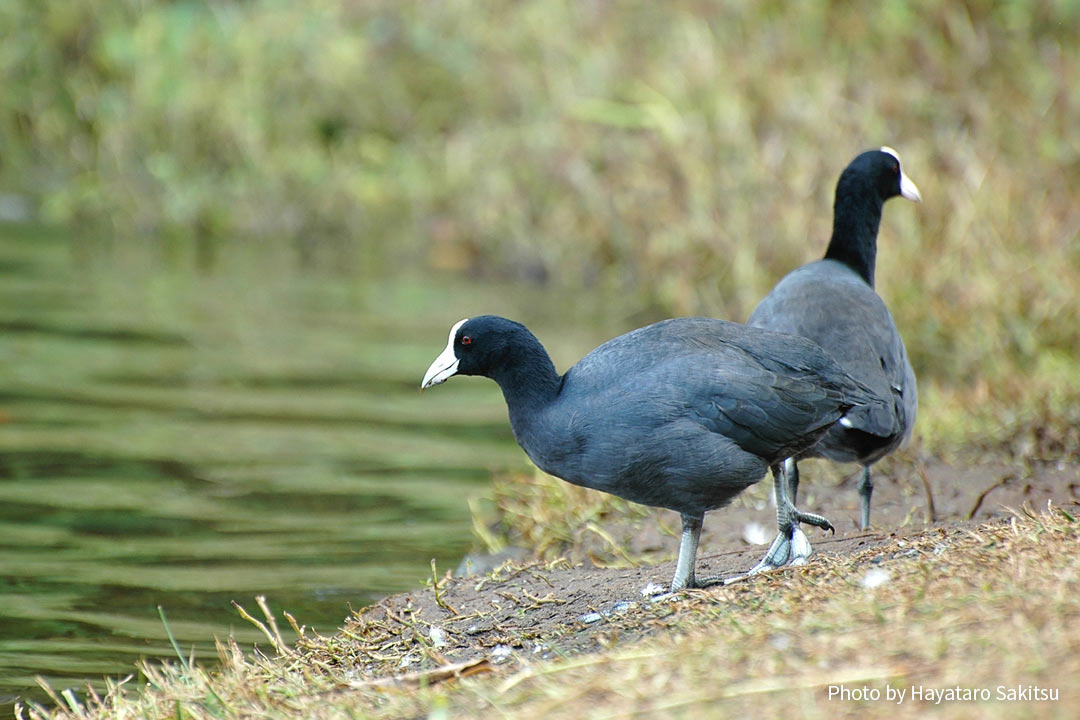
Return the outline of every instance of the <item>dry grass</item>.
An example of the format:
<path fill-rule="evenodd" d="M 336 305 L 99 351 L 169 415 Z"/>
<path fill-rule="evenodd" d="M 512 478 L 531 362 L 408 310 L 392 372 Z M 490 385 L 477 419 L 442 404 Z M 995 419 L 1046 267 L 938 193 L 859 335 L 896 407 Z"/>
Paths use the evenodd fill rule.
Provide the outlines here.
<path fill-rule="evenodd" d="M 1080 699 L 1070 679 L 1080 667 L 1080 641 L 1069 630 L 1080 614 L 1080 605 L 1072 597 L 1080 587 L 1077 562 L 1064 557 L 1076 550 L 1077 528 L 1072 520 L 1044 515 L 948 535 L 936 532 L 851 557 L 819 559 L 811 568 L 750 585 L 710 592 L 692 600 L 696 616 L 681 623 L 683 632 L 574 667 L 572 672 L 540 671 L 499 700 L 525 717 L 648 717 L 666 712 L 694 716 L 710 710 L 719 715 L 782 717 L 890 716 L 896 710 L 888 702 L 829 701 L 828 686 L 878 689 L 884 697 L 887 683 L 895 688 L 991 688 L 1037 685 L 1061 690 L 1058 704 L 958 704 L 945 707 L 949 717 L 1076 716 Z M 891 580 L 872 591 L 861 584 L 870 572 L 885 572 Z M 907 709 L 923 713 L 927 706 L 909 702 Z"/>
<path fill-rule="evenodd" d="M 1074 631 L 1080 616 L 1080 524 L 1071 513 L 1052 506 L 1043 513 L 1018 512 L 1011 519 L 968 529 L 933 529 L 849 556 L 816 558 L 810 566 L 726 587 L 688 593 L 673 602 L 647 604 L 613 619 L 604 630 L 607 651 L 502 668 L 480 661 L 410 675 L 396 669 L 394 652 L 379 656 L 380 648 L 416 646 L 415 629 L 406 622 L 385 624 L 386 637 L 375 638 L 371 616 L 332 638 L 303 636 L 290 649 L 272 626 L 266 629 L 279 653 L 247 657 L 232 643 L 221 645 L 222 669 L 211 672 L 181 664 L 143 667 L 144 682 L 115 685 L 105 698 L 77 704 L 73 696 L 55 698 L 64 708 L 51 714 L 40 708 L 23 709 L 24 718 L 405 717 L 519 717 L 586 718 L 738 716 L 863 717 L 920 716 L 932 709 L 945 718 L 1075 717 L 1080 711 L 1080 694 L 1073 681 L 1080 669 L 1080 637 Z M 911 687 L 937 690 L 956 686 L 990 690 L 991 701 L 930 703 L 911 700 Z M 903 704 L 830 698 L 829 687 L 843 685 L 846 690 L 900 688 L 908 694 Z M 1058 692 L 1058 701 L 1010 702 L 998 700 L 998 687 L 1046 687 Z M 384 680 L 361 675 L 360 667 L 380 656 Z M 653 633 L 634 644 L 619 640 L 644 629 Z M 886 580 L 874 589 L 865 585 L 876 574 Z"/>
<path fill-rule="evenodd" d="M 532 473 L 506 473 L 493 476 L 490 504 L 477 499 L 472 506 L 475 535 L 488 553 L 498 553 L 508 546 L 526 547 L 532 556 L 549 561 L 564 557 L 574 562 L 590 561 L 593 565 L 603 567 L 625 566 L 658 561 L 657 554 L 631 546 L 642 525 L 659 526 L 673 537 L 677 537 L 678 528 L 666 528 L 663 523 L 672 519 L 665 511 L 636 504 L 606 493 L 601 493 L 571 484 L 533 468 Z"/>
<path fill-rule="evenodd" d="M 295 237 L 301 255 L 341 243 L 356 266 L 406 258 L 487 277 L 545 278 L 553 292 L 578 293 L 584 286 L 619 299 L 620 326 L 667 315 L 699 313 L 742 320 L 783 273 L 821 254 L 829 229 L 832 187 L 846 160 L 863 148 L 893 142 L 926 199 L 922 206 L 890 203 L 882 227 L 879 289 L 895 315 L 920 378 L 921 413 L 915 439 L 930 453 L 990 445 L 1014 457 L 1070 460 L 1079 455 L 1080 207 L 1080 85 L 1075 3 L 877 3 L 856 16 L 846 4 L 809 3 L 780 7 L 688 2 L 674 4 L 510 3 L 474 12 L 455 4 L 348 3 L 326 0 L 305 45 L 306 8 L 279 3 L 238 4 L 188 23 L 174 20 L 188 5 L 140 3 L 143 13 L 111 16 L 121 31 L 107 32 L 95 4 L 51 5 L 12 37 L 33 49 L 36 28 L 59 28 L 57 43 L 37 42 L 30 66 L 17 51 L 0 63 L 29 105 L 5 109 L 0 119 L 34 151 L 3 171 L 36 178 L 22 166 L 49 168 L 43 210 L 55 219 L 107 218 L 117 235 L 261 236 L 268 227 Z M 686 597 L 665 617 L 628 616 L 625 622 L 664 624 L 668 632 L 631 647 L 502 675 L 405 692 L 364 685 L 326 657 L 352 658 L 359 641 L 344 635 L 303 639 L 271 659 L 222 645 L 222 671 L 155 665 L 87 709 L 64 696 L 57 717 L 371 717 L 492 715 L 590 717 L 725 714 L 835 716 L 896 714 L 888 705 L 826 702 L 829 682 L 991 686 L 1028 681 L 1059 685 L 1063 698 L 1054 706 L 947 705 L 949 716 L 1080 715 L 1070 681 L 1080 669 L 1075 627 L 1078 611 L 1076 524 L 1056 513 L 843 558 L 818 558 L 809 569 Z M 559 483 L 537 483 L 525 496 L 496 498 L 502 522 L 543 554 L 581 547 L 607 562 L 627 561 L 597 531 L 612 514 L 639 511 Z M 877 566 L 888 569 L 893 581 L 870 592 L 858 580 Z M 105 47 L 131 29 L 132 46 Z"/>

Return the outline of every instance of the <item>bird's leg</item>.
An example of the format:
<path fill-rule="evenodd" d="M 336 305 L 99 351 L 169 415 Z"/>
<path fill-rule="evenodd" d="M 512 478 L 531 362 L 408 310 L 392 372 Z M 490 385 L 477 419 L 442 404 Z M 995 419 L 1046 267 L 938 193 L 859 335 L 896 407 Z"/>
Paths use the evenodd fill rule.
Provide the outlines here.
<path fill-rule="evenodd" d="M 651 584 L 642 592 L 652 596 L 652 602 L 669 598 L 679 591 L 689 588 L 699 588 L 723 581 L 721 577 L 697 578 L 695 571 L 696 556 L 703 522 L 703 514 L 692 515 L 683 513 L 681 517 L 682 521 L 682 531 L 678 558 L 673 579 L 669 590 L 665 593 L 660 587 Z"/>
<path fill-rule="evenodd" d="M 682 521 L 682 531 L 679 552 L 674 576 L 671 586 L 671 591 L 675 592 L 689 587 L 696 587 L 695 566 L 696 556 L 703 520 L 703 515 L 692 515 L 683 513 L 681 517 Z"/>
<path fill-rule="evenodd" d="M 783 532 L 785 517 L 781 514 L 786 504 L 786 520 L 796 523 L 806 523 L 835 533 L 834 527 L 824 516 L 812 513 L 806 513 L 797 509 L 794 504 L 794 500 L 785 494 L 783 500 L 780 499 L 779 489 L 777 495 L 777 502 L 778 524 Z M 792 485 L 790 478 L 795 474 L 794 488 L 798 485 L 797 473 L 798 473 L 796 462 L 791 457 L 783 462 L 783 472 L 788 478 L 788 486 Z M 782 484 L 778 482 L 776 487 L 780 488 Z M 774 478 L 776 474 L 774 469 Z"/>
<path fill-rule="evenodd" d="M 870 465 L 863 467 L 863 474 L 858 486 L 857 491 L 861 499 L 861 529 L 867 530 L 870 524 L 870 516 L 871 498 L 874 487 L 871 477 Z"/>
<path fill-rule="evenodd" d="M 790 502 L 794 505 L 797 501 L 797 495 L 800 481 L 798 468 L 796 462 L 790 460 L 790 467 L 786 460 L 784 464 L 784 469 L 787 475 L 788 495 Z"/>
<path fill-rule="evenodd" d="M 764 557 L 752 568 L 746 574 L 725 579 L 725 583 L 737 581 L 756 574 L 788 565 L 797 566 L 805 564 L 812 552 L 812 548 L 806 534 L 795 524 L 791 531 L 791 535 L 787 536 L 782 532 L 778 534 Z"/>
<path fill-rule="evenodd" d="M 797 473 L 796 463 L 789 458 L 780 466 L 773 466 L 774 488 L 777 498 L 777 516 L 778 534 L 762 560 L 748 572 L 747 576 L 788 565 L 804 565 L 812 551 L 809 541 L 799 527 L 799 523 L 806 522 L 825 529 L 834 530 L 830 522 L 822 516 L 810 513 L 804 513 L 798 510 L 787 495 L 787 491 L 792 473 Z"/>
<path fill-rule="evenodd" d="M 809 557 L 810 547 L 809 542 L 790 514 L 793 507 L 787 495 L 789 477 L 790 478 L 786 461 L 782 470 L 780 464 L 772 467 L 777 507 L 777 518 L 778 534 L 763 558 L 745 575 L 732 580 L 737 579 L 784 566 L 790 562 L 794 563 L 797 557 L 804 555 Z"/>

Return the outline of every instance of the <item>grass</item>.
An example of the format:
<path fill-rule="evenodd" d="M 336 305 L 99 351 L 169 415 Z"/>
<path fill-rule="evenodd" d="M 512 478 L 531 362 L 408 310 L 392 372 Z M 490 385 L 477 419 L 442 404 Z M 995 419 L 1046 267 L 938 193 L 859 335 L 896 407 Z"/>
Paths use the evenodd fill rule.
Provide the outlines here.
<path fill-rule="evenodd" d="M 1080 527 L 1072 512 L 1052 506 L 1042 512 L 1018 511 L 1010 519 L 973 527 L 921 531 L 851 555 L 817 557 L 810 566 L 720 588 L 689 592 L 673 602 L 645 604 L 608 619 L 607 650 L 503 667 L 479 660 L 409 673 L 399 667 L 403 647 L 415 652 L 417 629 L 407 622 L 377 623 L 372 613 L 358 614 L 337 636 L 312 636 L 297 626 L 291 647 L 275 625 L 261 624 L 277 653 L 248 657 L 232 642 L 221 643 L 222 667 L 212 672 L 182 663 L 144 666 L 141 680 L 113 684 L 106 696 L 79 703 L 71 693 L 54 697 L 61 709 L 23 708 L 24 718 L 74 718 L 355 717 L 471 717 L 484 716 L 600 718 L 720 716 L 883 717 L 922 715 L 932 710 L 940 717 L 1074 717 L 1080 709 L 1080 696 L 1071 680 L 1080 669 L 1080 639 L 1071 630 L 1080 619 Z M 938 690 L 957 687 L 989 690 L 991 701 L 934 703 L 911 699 L 911 687 Z M 998 693 L 1033 686 L 1055 690 L 1057 701 L 1007 702 Z M 844 691 L 887 692 L 887 686 L 908 693 L 903 705 L 836 695 Z M 643 633 L 643 639 L 632 642 L 619 639 Z M 420 643 L 435 660 L 439 651 Z"/>
<path fill-rule="evenodd" d="M 300 264 L 345 273 L 395 272 L 401 265 L 544 285 L 553 294 L 578 294 L 583 287 L 619 299 L 612 324 L 620 330 L 676 313 L 743 319 L 782 275 L 825 249 L 834 181 L 848 160 L 866 147 L 894 144 L 926 199 L 921 206 L 890 202 L 882 226 L 878 287 L 895 315 L 919 375 L 924 414 L 915 432 L 930 449 L 943 450 L 998 434 L 1051 406 L 1059 411 L 1080 401 L 1080 201 L 1080 46 L 1074 41 L 1080 3 L 884 2 L 858 8 L 823 2 L 746 7 L 718 2 L 629 3 L 525 2 L 467 5 L 433 2 L 178 2 L 62 3 L 16 0 L 0 12 L 9 42 L 0 54 L 0 128 L 10 140 L 0 172 L 0 187 L 34 197 L 44 218 L 102 230 L 106 248 L 134 244 L 157 248 L 159 259 L 212 271 L 233 244 L 285 245 Z M 462 315 L 448 307 L 447 324 Z"/>
<path fill-rule="evenodd" d="M 531 556 L 548 561 L 564 557 L 576 562 L 588 561 L 599 566 L 634 564 L 658 560 L 654 554 L 636 552 L 628 546 L 628 536 L 644 523 L 656 523 L 665 519 L 663 511 L 635 504 L 612 495 L 596 492 L 570 484 L 534 468 L 532 473 L 503 473 L 493 478 L 490 500 L 477 498 L 472 505 L 474 535 L 485 552 L 498 553 L 510 546 L 526 548 Z"/>
<path fill-rule="evenodd" d="M 104 255 L 127 243 L 169 263 L 212 273 L 233 244 L 282 242 L 300 265 L 360 276 L 401 266 L 464 274 L 478 285 L 508 278 L 572 298 L 582 291 L 619 299 L 599 324 L 619 331 L 674 313 L 743 319 L 783 273 L 821 254 L 829 231 L 832 190 L 843 165 L 863 148 L 893 144 L 925 197 L 921 206 L 890 202 L 881 229 L 878 285 L 904 337 L 920 382 L 919 452 L 964 457 L 993 451 L 1013 458 L 1075 462 L 1080 452 L 1080 93 L 1079 3 L 881 2 L 854 10 L 846 3 L 759 4 L 522 2 L 482 5 L 435 2 L 202 2 L 44 3 L 19 0 L 0 9 L 0 31 L 12 40 L 0 50 L 0 129 L 6 139 L 0 186 L 33 197 L 45 219 L 102 230 Z M 480 712 L 577 717 L 659 714 L 871 715 L 888 713 L 886 704 L 828 704 L 821 689 L 831 683 L 1000 683 L 1034 678 L 1066 687 L 1080 655 L 1065 628 L 1077 619 L 1075 524 L 1053 512 L 951 539 L 946 552 L 831 559 L 743 587 L 687 596 L 663 623 L 669 631 L 626 649 L 453 684 L 400 691 L 360 686 L 340 668 L 310 662 L 316 647 L 330 654 L 352 640 L 306 637 L 278 656 L 249 658 L 226 642 L 221 673 L 169 665 L 143 668 L 147 688 L 115 686 L 105 709 L 87 710 L 65 695 L 59 715 L 119 717 L 340 716 L 472 716 Z M 539 478 L 517 496 L 497 485 L 493 514 L 478 514 L 478 529 L 492 547 L 511 539 L 541 552 L 625 565 L 610 519 L 644 517 L 638 509 Z M 944 706 L 947 716 L 1010 717 L 1015 705 Z M 856 581 L 880 557 L 896 580 L 873 593 Z M 602 337 L 575 344 L 554 337 L 560 357 L 576 360 Z M 1072 694 L 1045 710 L 1075 717 Z M 448 306 L 447 325 L 464 313 Z"/>

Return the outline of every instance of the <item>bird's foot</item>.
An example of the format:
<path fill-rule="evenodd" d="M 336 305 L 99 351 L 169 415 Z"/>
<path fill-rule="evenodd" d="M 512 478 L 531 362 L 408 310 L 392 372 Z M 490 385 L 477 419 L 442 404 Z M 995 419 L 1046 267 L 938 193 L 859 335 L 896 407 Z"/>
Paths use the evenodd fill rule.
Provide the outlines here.
<path fill-rule="evenodd" d="M 796 527 L 802 523 L 810 525 L 835 533 L 835 529 L 831 522 L 823 516 L 815 513 L 804 512 L 800 510 L 786 497 L 778 498 L 777 511 L 777 519 L 778 529 L 782 535 L 787 536 L 791 534 L 783 532 L 785 528 Z"/>
<path fill-rule="evenodd" d="M 805 565 L 812 552 L 812 548 L 808 539 L 801 529 L 793 525 L 789 537 L 783 532 L 779 533 L 761 561 L 752 568 L 745 574 L 723 579 L 723 584 L 728 584 L 746 579 L 760 573 L 786 566 L 798 566 Z"/>
<path fill-rule="evenodd" d="M 721 576 L 694 577 L 688 579 L 686 583 L 678 586 L 673 585 L 667 586 L 651 582 L 641 589 L 641 595 L 649 601 L 654 603 L 668 600 L 677 596 L 684 590 L 700 589 L 723 583 L 725 579 Z"/>
<path fill-rule="evenodd" d="M 821 515 L 803 512 L 792 506 L 789 511 L 789 516 L 792 521 L 796 523 L 804 523 L 815 526 L 835 534 L 835 528 L 828 519 Z"/>

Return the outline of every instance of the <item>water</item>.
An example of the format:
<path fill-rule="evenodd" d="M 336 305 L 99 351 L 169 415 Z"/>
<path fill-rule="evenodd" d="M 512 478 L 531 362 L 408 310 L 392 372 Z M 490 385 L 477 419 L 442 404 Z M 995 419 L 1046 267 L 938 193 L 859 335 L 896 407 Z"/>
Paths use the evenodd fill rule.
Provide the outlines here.
<path fill-rule="evenodd" d="M 420 395 L 417 385 L 428 364 L 443 347 L 449 323 L 483 309 L 534 321 L 542 304 L 525 292 L 421 278 L 358 279 L 357 272 L 296 271 L 287 251 L 247 247 L 217 260 L 213 272 L 194 270 L 181 248 L 105 246 L 41 228 L 0 224 L 0 695 L 6 709 L 15 696 L 42 698 L 33 677 L 43 675 L 55 688 L 101 686 L 103 675 L 127 676 L 140 658 L 174 656 L 155 608 L 162 605 L 182 649 L 212 660 L 214 638 L 233 634 L 244 644 L 264 639 L 231 608 L 234 599 L 254 612 L 256 593 L 323 633 L 333 633 L 350 611 L 382 595 L 419 586 L 434 557 L 441 568 L 452 568 L 472 543 L 467 497 L 483 493 L 493 470 L 523 467 L 526 459 L 512 440 L 498 388 L 488 381 L 463 380 Z M 592 345 L 597 335 L 569 328 L 553 313 L 555 359 L 571 360 Z"/>

